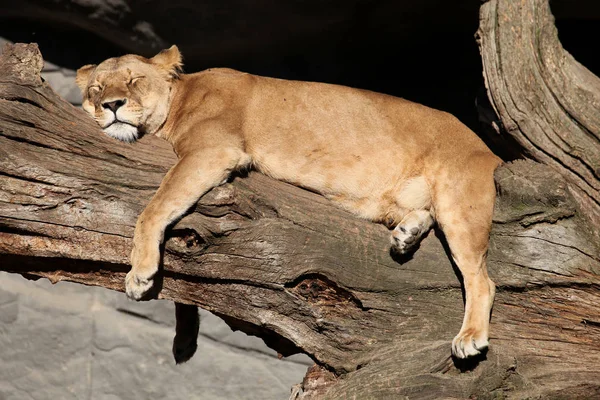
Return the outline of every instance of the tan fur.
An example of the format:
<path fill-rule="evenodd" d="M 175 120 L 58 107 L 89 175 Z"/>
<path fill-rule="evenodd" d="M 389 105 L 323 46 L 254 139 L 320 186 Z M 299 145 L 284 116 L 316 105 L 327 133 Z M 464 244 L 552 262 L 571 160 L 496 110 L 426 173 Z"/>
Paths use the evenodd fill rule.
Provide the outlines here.
<path fill-rule="evenodd" d="M 96 67 L 87 66 L 78 71 L 77 81 L 84 94 L 84 107 L 110 135 L 123 140 L 135 140 L 141 132 L 158 135 L 172 143 L 180 161 L 169 171 L 159 189 L 140 217 L 135 230 L 131 272 L 127 276 L 126 287 L 129 297 L 140 299 L 151 288 L 160 258 L 159 249 L 166 227 L 178 218 L 206 192 L 224 181 L 236 169 L 251 166 L 269 176 L 318 192 L 361 217 L 393 226 L 392 243 L 400 253 L 409 251 L 431 227 L 435 219 L 446 235 L 452 255 L 464 278 L 466 293 L 465 318 L 460 332 L 453 342 L 453 354 L 462 358 L 478 354 L 488 343 L 489 317 L 494 295 L 494 283 L 488 278 L 485 262 L 495 194 L 493 172 L 500 162 L 474 133 L 450 114 L 387 95 L 335 85 L 283 80 L 256 76 L 228 69 L 213 69 L 193 74 L 178 74 L 182 59 L 175 46 L 150 59 L 130 55 L 107 60 Z M 115 116 L 126 124 L 109 127 Z M 115 113 L 108 106 L 122 103 Z"/>

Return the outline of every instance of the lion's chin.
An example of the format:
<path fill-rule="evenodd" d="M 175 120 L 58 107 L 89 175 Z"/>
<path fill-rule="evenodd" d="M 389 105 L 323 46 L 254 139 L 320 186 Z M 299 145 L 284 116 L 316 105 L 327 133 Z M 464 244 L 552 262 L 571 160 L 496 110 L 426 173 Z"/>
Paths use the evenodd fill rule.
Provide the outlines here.
<path fill-rule="evenodd" d="M 119 122 L 115 122 L 103 130 L 109 136 L 124 142 L 131 143 L 138 139 L 138 128 L 129 124 Z"/>

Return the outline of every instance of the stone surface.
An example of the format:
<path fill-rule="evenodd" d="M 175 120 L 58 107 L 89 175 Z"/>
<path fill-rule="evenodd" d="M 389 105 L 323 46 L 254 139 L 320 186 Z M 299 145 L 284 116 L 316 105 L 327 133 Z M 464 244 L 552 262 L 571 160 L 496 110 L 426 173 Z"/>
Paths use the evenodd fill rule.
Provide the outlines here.
<path fill-rule="evenodd" d="M 289 396 L 291 386 L 301 381 L 310 362 L 304 357 L 279 360 L 274 352 L 266 347 L 260 339 L 233 332 L 218 318 L 206 312 L 201 313 L 201 325 L 197 353 L 188 363 L 176 366 L 170 353 L 171 343 L 174 332 L 174 308 L 172 303 L 164 301 L 137 303 L 127 300 L 123 294 L 104 289 L 63 282 L 53 285 L 48 280 L 28 281 L 17 275 L 0 273 L 0 385 L 0 400 L 49 399 L 201 399 L 205 400 L 262 399 L 283 399 Z"/>

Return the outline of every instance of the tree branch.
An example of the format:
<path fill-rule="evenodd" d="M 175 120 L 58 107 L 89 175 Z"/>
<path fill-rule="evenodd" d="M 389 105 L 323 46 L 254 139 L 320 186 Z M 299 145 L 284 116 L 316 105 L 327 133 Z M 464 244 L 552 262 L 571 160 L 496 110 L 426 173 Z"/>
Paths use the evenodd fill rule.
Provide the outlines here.
<path fill-rule="evenodd" d="M 360 220 L 317 195 L 253 172 L 215 189 L 202 198 L 195 209 L 167 233 L 160 297 L 199 306 L 218 314 L 233 327 L 259 336 L 284 355 L 303 350 L 317 362 L 304 381 L 302 398 L 390 398 L 417 393 L 421 397 L 466 397 L 508 392 L 534 396 L 600 392 L 596 379 L 599 372 L 600 304 L 600 251 L 588 231 L 564 180 L 550 169 L 534 162 L 519 161 L 500 168 L 496 174 L 500 192 L 489 253 L 489 272 L 498 285 L 492 324 L 491 351 L 473 364 L 454 364 L 450 357 L 450 341 L 460 328 L 463 312 L 461 287 L 444 248 L 444 242 L 431 232 L 411 260 L 394 260 L 389 253 L 389 232 L 383 226 Z M 42 58 L 35 45 L 8 46 L 0 60 L 0 269 L 54 281 L 66 280 L 123 291 L 134 223 L 175 158 L 167 144 L 149 136 L 132 146 L 107 138 L 86 114 L 63 101 L 38 77 Z"/>
<path fill-rule="evenodd" d="M 481 6 L 480 15 L 480 25 L 477 35 L 483 63 L 483 72 L 490 101 L 501 123 L 497 124 L 498 132 L 513 138 L 522 148 L 528 157 L 555 168 L 572 184 L 573 192 L 585 213 L 592 218 L 595 228 L 600 227 L 600 107 L 600 79 L 573 58 L 561 45 L 548 0 L 535 0 L 523 2 L 508 0 L 491 0 Z"/>

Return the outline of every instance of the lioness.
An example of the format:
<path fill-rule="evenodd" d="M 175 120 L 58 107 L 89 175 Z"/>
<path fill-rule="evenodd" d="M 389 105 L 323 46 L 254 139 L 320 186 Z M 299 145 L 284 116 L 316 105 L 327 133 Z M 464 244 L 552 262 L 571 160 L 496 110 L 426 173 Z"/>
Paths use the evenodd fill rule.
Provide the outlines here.
<path fill-rule="evenodd" d="M 83 93 L 83 108 L 94 117 L 107 135 L 131 143 L 143 134 L 155 134 L 171 143 L 179 159 L 178 163 L 168 172 L 155 195 L 140 216 L 136 225 L 131 260 L 132 268 L 126 278 L 126 294 L 139 301 L 151 288 L 160 260 L 159 248 L 167 226 L 180 217 L 210 189 L 225 182 L 230 174 L 237 169 L 251 167 L 269 176 L 318 192 L 360 217 L 394 226 L 390 242 L 398 253 L 410 252 L 436 221 L 445 234 L 452 256 L 464 279 L 466 302 L 462 327 L 452 344 L 452 353 L 459 358 L 474 356 L 488 346 L 489 318 L 496 287 L 487 275 L 486 258 L 495 197 L 494 171 L 501 162 L 472 131 L 450 114 L 387 95 L 329 84 L 283 80 L 257 76 L 228 69 L 212 69 L 192 74 L 181 74 L 182 58 L 177 46 L 172 47 L 149 59 L 134 54 L 109 59 L 98 65 L 87 65 L 77 71 L 76 81 Z"/>

